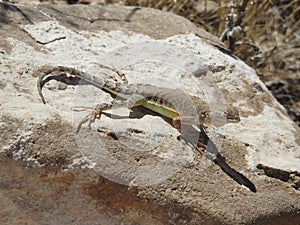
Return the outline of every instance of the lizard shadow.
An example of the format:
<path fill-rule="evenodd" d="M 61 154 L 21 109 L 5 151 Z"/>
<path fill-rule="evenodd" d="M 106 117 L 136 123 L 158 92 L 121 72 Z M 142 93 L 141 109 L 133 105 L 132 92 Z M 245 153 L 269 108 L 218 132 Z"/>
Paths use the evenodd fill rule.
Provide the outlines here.
<path fill-rule="evenodd" d="M 206 157 L 220 167 L 222 171 L 239 184 L 249 188 L 249 190 L 255 193 L 257 191 L 255 186 L 247 177 L 230 166 L 226 161 L 225 157 L 221 155 L 213 141 L 208 137 L 206 133 L 202 127 L 200 127 L 201 132 L 199 133 L 198 142 L 196 147 L 201 147 L 206 146 L 205 151 L 206 153 Z M 140 106 L 132 108 L 132 112 L 130 113 L 129 118 L 141 118 L 147 115 L 159 116 L 161 118 L 172 126 L 174 127 L 171 119 L 158 114 L 150 110 L 144 108 Z M 187 144 L 194 145 L 194 138 L 187 135 L 180 135 L 177 139 L 183 139 Z M 198 133 L 193 126 L 189 126 L 187 130 L 190 130 L 190 134 Z M 126 118 L 121 116 L 113 115 L 113 119 L 121 119 Z M 112 116 L 112 113 L 102 112 L 107 116 Z M 194 131 L 191 130 L 194 129 Z"/>
<path fill-rule="evenodd" d="M 254 184 L 245 176 L 241 173 L 237 171 L 229 165 L 226 161 L 225 157 L 221 155 L 216 146 L 213 142 L 207 135 L 203 127 L 201 125 L 196 129 L 194 126 L 190 125 L 185 128 L 190 131 L 179 137 L 184 140 L 188 144 L 198 149 L 205 147 L 205 152 L 206 157 L 212 161 L 222 169 L 222 171 L 239 184 L 249 188 L 252 192 L 256 192 L 256 188 Z M 172 119 L 168 118 L 141 106 L 132 107 L 129 116 L 129 118 L 133 118 L 138 119 L 148 115 L 158 116 L 174 127 Z M 46 83 L 51 80 L 55 80 L 60 81 L 69 85 L 86 85 L 90 82 L 83 81 L 79 78 L 69 78 L 66 76 L 60 76 L 52 75 L 54 76 L 49 76 L 41 82 L 41 88 Z M 106 112 L 100 113 L 111 117 L 114 119 L 121 119 L 128 118 L 127 116 L 120 116 Z M 194 134 L 199 135 L 195 145 L 195 139 Z"/>
<path fill-rule="evenodd" d="M 226 162 L 226 158 L 218 151 L 217 147 L 213 141 L 208 137 L 203 127 L 201 126 L 197 127 L 197 131 L 194 126 L 190 125 L 184 129 L 189 132 L 188 133 L 180 136 L 187 144 L 190 144 L 190 146 L 194 146 L 195 149 L 204 148 L 205 156 L 207 158 L 212 161 L 222 169 L 222 171 L 239 184 L 246 187 L 251 191 L 255 193 L 256 192 L 256 188 L 254 184 L 244 175 L 233 168 Z M 195 138 L 193 136 L 198 131 L 199 134 L 198 139 L 196 146 L 194 142 Z M 200 129 L 200 133 L 199 131 L 198 129 Z"/>
<path fill-rule="evenodd" d="M 202 135 L 206 136 L 204 139 L 205 140 L 206 150 L 207 154 L 205 155 L 209 158 L 217 165 L 221 168 L 224 173 L 241 185 L 245 186 L 245 187 L 249 188 L 249 190 L 255 193 L 257 191 L 255 186 L 247 177 L 230 166 L 226 161 L 225 157 L 221 155 L 222 154 L 218 151 L 216 146 L 210 138 L 209 140 L 209 138 L 204 131 L 202 127 L 201 126 Z"/>

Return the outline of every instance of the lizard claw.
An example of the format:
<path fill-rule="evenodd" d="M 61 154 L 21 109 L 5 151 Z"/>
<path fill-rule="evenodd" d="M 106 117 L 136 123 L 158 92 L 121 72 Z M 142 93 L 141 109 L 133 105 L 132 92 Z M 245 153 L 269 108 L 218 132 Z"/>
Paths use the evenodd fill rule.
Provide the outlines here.
<path fill-rule="evenodd" d="M 93 109 L 91 113 L 87 115 L 83 118 L 81 120 L 78 125 L 76 129 L 76 133 L 78 133 L 82 125 L 83 124 L 87 122 L 88 122 L 88 128 L 91 129 L 91 125 L 96 119 L 100 119 L 102 112 L 108 108 L 111 108 L 111 104 L 109 104 L 103 103 L 105 104 L 96 105 Z M 82 107 L 85 108 L 92 108 L 90 107 Z M 72 107 L 73 109 L 76 107 Z"/>
<path fill-rule="evenodd" d="M 78 133 L 81 128 L 81 127 L 84 123 L 88 122 L 88 128 L 91 129 L 91 125 L 95 120 L 96 119 L 100 119 L 101 115 L 101 111 L 97 111 L 93 110 L 93 112 L 87 115 L 83 118 L 81 120 L 78 125 L 76 129 L 76 133 Z"/>

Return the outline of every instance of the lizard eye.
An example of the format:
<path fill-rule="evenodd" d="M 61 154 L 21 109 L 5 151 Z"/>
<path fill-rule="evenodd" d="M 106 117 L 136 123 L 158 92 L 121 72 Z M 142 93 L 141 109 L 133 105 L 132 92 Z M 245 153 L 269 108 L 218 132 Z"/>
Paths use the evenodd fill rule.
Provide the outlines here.
<path fill-rule="evenodd" d="M 240 116 L 239 118 L 238 114 L 232 113 L 227 112 L 229 111 L 224 111 L 223 113 L 224 117 L 228 120 L 235 121 L 240 121 Z"/>
<path fill-rule="evenodd" d="M 234 119 L 234 115 L 233 115 L 227 111 L 225 111 L 223 112 L 224 118 L 229 119 L 229 120 Z"/>

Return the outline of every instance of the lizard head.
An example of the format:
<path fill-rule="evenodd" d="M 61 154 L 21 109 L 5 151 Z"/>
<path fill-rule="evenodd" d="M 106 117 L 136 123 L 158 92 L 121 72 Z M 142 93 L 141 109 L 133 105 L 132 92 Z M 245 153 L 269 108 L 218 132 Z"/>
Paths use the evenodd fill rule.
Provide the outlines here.
<path fill-rule="evenodd" d="M 209 126 L 222 126 L 226 124 L 227 123 L 236 123 L 240 121 L 238 110 L 234 107 L 230 105 L 226 105 L 223 109 L 214 109 L 210 104 L 205 101 L 200 101 L 202 100 L 197 99 L 197 103 L 196 105 L 199 117 L 199 121 L 201 125 L 202 124 Z"/>
<path fill-rule="evenodd" d="M 229 107 L 227 107 L 223 110 L 214 110 L 211 115 L 210 117 L 211 121 L 210 121 L 213 125 L 218 127 L 221 126 L 222 126 L 228 123 L 236 123 L 240 121 L 240 119 L 239 114 L 237 109 L 231 106 Z"/>
<path fill-rule="evenodd" d="M 229 122 L 235 123 L 240 121 L 240 117 L 237 109 L 233 107 L 229 108 L 227 108 L 225 112 L 224 110 L 224 117 L 228 123 Z"/>

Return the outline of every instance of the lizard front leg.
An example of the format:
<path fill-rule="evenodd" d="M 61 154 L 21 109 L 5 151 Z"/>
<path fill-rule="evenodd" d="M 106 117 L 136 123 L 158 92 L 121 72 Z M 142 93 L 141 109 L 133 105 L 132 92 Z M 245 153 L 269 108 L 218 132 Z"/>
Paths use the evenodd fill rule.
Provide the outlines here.
<path fill-rule="evenodd" d="M 91 113 L 87 115 L 83 118 L 81 120 L 78 125 L 76 129 L 76 133 L 78 133 L 82 125 L 83 124 L 88 121 L 88 126 L 90 130 L 91 126 L 91 123 L 95 121 L 95 119 L 100 119 L 101 115 L 103 111 L 112 109 L 113 104 L 112 104 L 102 103 L 104 104 L 99 104 L 95 106 L 92 112 L 93 113 Z"/>
<path fill-rule="evenodd" d="M 114 102 L 110 103 L 97 104 L 94 108 L 92 112 L 83 118 L 79 123 L 76 130 L 76 133 L 78 133 L 82 125 L 83 124 L 88 121 L 88 126 L 90 129 L 92 123 L 96 120 L 94 119 L 100 119 L 102 113 L 105 111 L 113 109 L 122 108 L 129 108 L 129 109 L 136 106 L 141 106 L 147 103 L 147 101 L 143 96 L 139 95 L 132 95 L 126 100 L 118 100 Z"/>

